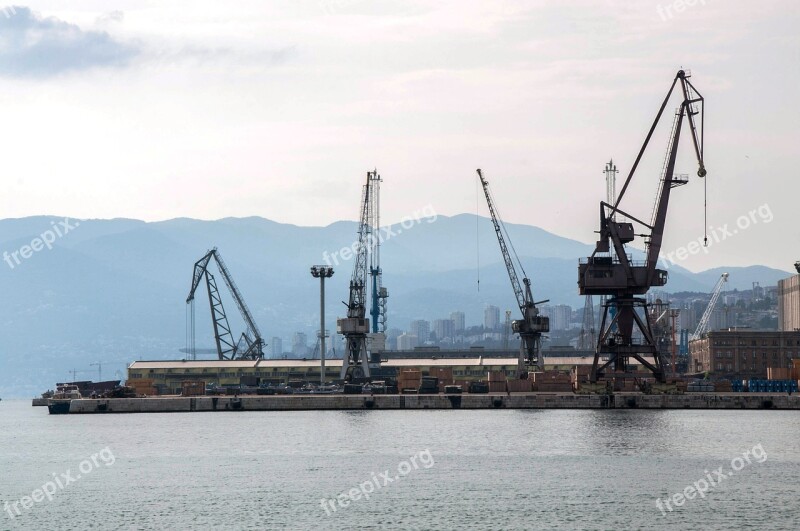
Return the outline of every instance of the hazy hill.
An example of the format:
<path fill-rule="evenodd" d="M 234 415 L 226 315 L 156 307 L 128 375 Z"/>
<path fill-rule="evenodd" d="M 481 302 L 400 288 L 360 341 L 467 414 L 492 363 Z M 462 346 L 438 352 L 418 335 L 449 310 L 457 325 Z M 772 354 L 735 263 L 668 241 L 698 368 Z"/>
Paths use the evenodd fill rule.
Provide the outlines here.
<path fill-rule="evenodd" d="M 258 218 L 229 218 L 213 221 L 178 219 L 154 223 L 124 219 L 84 221 L 54 242 L 52 250 L 42 249 L 12 268 L 4 261 L 0 266 L 0 282 L 6 303 L 0 307 L 0 330 L 3 340 L 0 361 L 0 396 L 30 396 L 68 377 L 68 370 L 77 369 L 77 378 L 93 378 L 98 374 L 89 364 L 103 361 L 103 378 L 124 373 L 125 364 L 133 359 L 181 357 L 178 350 L 186 345 L 186 303 L 194 263 L 211 247 L 218 246 L 268 342 L 275 336 L 282 337 L 288 350 L 294 331 L 303 331 L 313 338 L 318 322 L 318 282 L 309 275 L 309 266 L 329 261 L 337 270 L 327 287 L 329 328 L 335 328 L 335 318 L 342 315 L 353 261 L 342 258 L 341 249 L 352 246 L 356 233 L 355 222 L 338 222 L 325 227 L 300 227 Z M 515 304 L 490 221 L 467 214 L 453 217 L 441 216 L 383 230 L 382 258 L 385 285 L 389 290 L 389 327 L 406 328 L 411 319 L 447 317 L 452 310 L 465 310 L 468 323 L 479 324 L 487 303 L 510 309 Z M 533 283 L 535 298 L 582 306 L 576 283 L 577 258 L 589 254 L 591 246 L 552 234 L 536 227 L 508 224 L 507 229 Z M 731 287 L 748 288 L 754 280 L 768 286 L 788 273 L 754 265 L 748 268 L 726 268 L 694 274 L 675 266 L 670 269 L 669 291 L 710 291 L 723 269 L 731 273 Z M 13 253 L 64 219 L 44 216 L 0 221 L 0 252 Z M 206 348 L 212 344 L 209 310 L 203 286 L 196 302 L 197 346 Z M 234 330 L 241 331 L 243 326 L 230 299 L 225 302 Z"/>

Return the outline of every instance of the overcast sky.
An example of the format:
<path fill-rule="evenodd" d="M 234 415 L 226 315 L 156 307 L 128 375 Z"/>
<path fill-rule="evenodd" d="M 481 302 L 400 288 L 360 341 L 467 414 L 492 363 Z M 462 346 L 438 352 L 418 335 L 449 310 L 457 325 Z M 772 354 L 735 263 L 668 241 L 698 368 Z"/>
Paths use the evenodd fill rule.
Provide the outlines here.
<path fill-rule="evenodd" d="M 593 241 L 605 188 L 602 167 L 613 156 L 624 179 L 678 68 L 685 67 L 708 102 L 705 131 L 709 222 L 725 240 L 678 263 L 692 270 L 760 263 L 787 270 L 800 258 L 798 213 L 799 175 L 800 4 L 794 0 L 763 2 L 720 0 L 648 1 L 496 1 L 288 0 L 284 1 L 120 0 L 45 0 L 0 10 L 0 150 L 3 186 L 0 217 L 52 214 L 83 218 L 128 217 L 149 220 L 189 217 L 206 219 L 255 215 L 299 225 L 321 225 L 356 217 L 364 173 L 375 166 L 383 176 L 383 220 L 393 223 L 429 205 L 444 216 L 487 209 L 477 193 L 475 168 L 483 168 L 506 222 L 528 223 L 585 242 Z M 697 166 L 685 133 L 677 172 L 693 174 L 690 185 L 674 190 L 663 250 L 672 253 L 703 235 L 703 182 L 695 177 Z M 649 220 L 672 117 L 668 112 L 622 206 Z"/>

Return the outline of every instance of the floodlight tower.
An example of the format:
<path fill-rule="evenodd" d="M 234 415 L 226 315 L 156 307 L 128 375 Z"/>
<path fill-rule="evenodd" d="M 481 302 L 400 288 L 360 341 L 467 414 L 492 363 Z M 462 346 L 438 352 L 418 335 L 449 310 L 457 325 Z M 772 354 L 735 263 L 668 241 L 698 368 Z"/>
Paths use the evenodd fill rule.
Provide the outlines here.
<path fill-rule="evenodd" d="M 313 277 L 320 279 L 320 331 L 319 335 L 320 345 L 321 373 L 320 371 L 320 385 L 324 385 L 326 377 L 325 370 L 326 342 L 325 315 L 325 279 L 333 276 L 334 272 L 333 268 L 329 266 L 323 266 L 312 266 L 310 270 Z"/>

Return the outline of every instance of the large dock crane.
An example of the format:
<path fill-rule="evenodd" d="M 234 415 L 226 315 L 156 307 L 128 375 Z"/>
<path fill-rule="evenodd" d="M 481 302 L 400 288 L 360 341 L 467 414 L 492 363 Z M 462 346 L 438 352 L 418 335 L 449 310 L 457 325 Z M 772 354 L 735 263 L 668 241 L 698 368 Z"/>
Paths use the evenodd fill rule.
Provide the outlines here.
<path fill-rule="evenodd" d="M 366 316 L 366 290 L 368 279 L 368 247 L 372 234 L 373 228 L 370 224 L 372 213 L 372 187 L 379 178 L 376 171 L 367 172 L 366 182 L 362 189 L 362 196 L 358 229 L 357 247 L 354 256 L 354 266 L 349 288 L 349 301 L 344 303 L 347 308 L 347 318 L 337 319 L 337 331 L 345 337 L 346 344 L 340 377 L 344 379 L 353 378 L 370 378 L 370 371 L 367 350 L 367 335 L 370 330 L 370 321 Z"/>
<path fill-rule="evenodd" d="M 531 281 L 527 276 L 515 251 L 514 256 L 523 274 L 521 286 L 516 269 L 504 237 L 505 228 L 496 210 L 489 188 L 489 184 L 483 176 L 481 169 L 477 171 L 486 199 L 500 248 L 506 267 L 522 316 L 522 320 L 513 320 L 511 329 L 520 336 L 521 342 L 518 364 L 518 374 L 520 378 L 527 376 L 527 367 L 536 366 L 539 370 L 543 370 L 544 365 L 540 350 L 542 333 L 549 332 L 549 317 L 539 315 L 539 309 L 535 306 L 549 301 L 534 302 L 531 289 Z"/>
<path fill-rule="evenodd" d="M 723 273 L 713 289 L 710 300 L 701 318 L 695 331 L 690 340 L 693 341 L 702 338 L 704 334 L 708 331 L 709 323 L 712 315 L 722 291 L 723 286 L 728 281 L 729 273 Z"/>
<path fill-rule="evenodd" d="M 252 315 L 222 258 L 217 249 L 213 248 L 195 263 L 191 287 L 186 303 L 191 306 L 191 351 L 194 356 L 194 313 L 193 308 L 195 293 L 202 280 L 206 281 L 218 358 L 222 360 L 243 359 L 260 359 L 264 357 L 263 350 L 265 343 Z M 212 260 L 216 262 L 219 271 L 238 308 L 247 328 L 242 334 L 238 341 L 235 341 L 222 302 L 215 278 L 208 268 Z"/>
<path fill-rule="evenodd" d="M 648 133 L 616 201 L 612 204 L 600 202 L 600 236 L 592 255 L 579 263 L 578 282 L 581 295 L 605 295 L 609 297 L 605 306 L 591 374 L 592 383 L 602 376 L 625 378 L 637 377 L 629 368 L 629 361 L 632 357 L 649 370 L 658 381 L 665 382 L 665 374 L 647 317 L 648 303 L 642 296 L 652 287 L 665 286 L 668 276 L 666 271 L 656 267 L 662 243 L 671 189 L 688 183 L 688 175 L 674 175 L 681 130 L 684 120 L 688 121 L 695 153 L 699 167 L 696 175 L 703 178 L 707 175 L 703 159 L 704 99 L 689 80 L 690 73 L 679 69 Z M 619 208 L 640 161 L 672 95 L 679 84 L 683 99 L 675 114 L 667 151 L 660 178 L 659 188 L 650 223 L 646 223 Z M 638 236 L 643 237 L 647 251 L 645 263 L 635 263 L 626 250 L 626 245 Z M 633 222 L 615 220 L 617 212 L 650 231 L 645 234 L 635 234 Z M 643 339 L 634 341 L 634 325 L 641 333 Z M 701 114 L 699 133 L 695 117 Z M 606 371 L 611 366 L 614 372 Z"/>

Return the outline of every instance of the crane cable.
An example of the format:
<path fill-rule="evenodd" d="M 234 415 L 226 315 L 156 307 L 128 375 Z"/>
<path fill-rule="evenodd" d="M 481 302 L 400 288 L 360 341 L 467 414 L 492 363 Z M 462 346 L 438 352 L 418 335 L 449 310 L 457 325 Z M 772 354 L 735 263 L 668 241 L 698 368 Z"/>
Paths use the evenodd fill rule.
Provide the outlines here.
<path fill-rule="evenodd" d="M 491 198 L 494 209 L 498 219 L 499 224 L 503 233 L 505 234 L 505 238 L 509 247 L 510 247 L 516 261 L 522 273 L 523 278 L 528 278 L 520 259 L 519 258 L 514 246 L 512 240 L 508 234 L 506 227 L 503 221 L 503 218 L 499 211 L 498 207 L 491 189 L 489 189 L 489 194 Z"/>
<path fill-rule="evenodd" d="M 479 230 L 480 226 L 479 219 L 480 193 L 480 186 L 478 182 L 476 182 L 476 251 L 477 273 L 477 291 L 480 292 L 480 247 Z"/>

